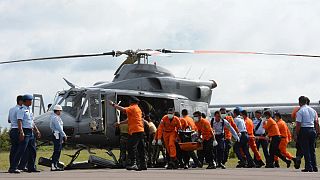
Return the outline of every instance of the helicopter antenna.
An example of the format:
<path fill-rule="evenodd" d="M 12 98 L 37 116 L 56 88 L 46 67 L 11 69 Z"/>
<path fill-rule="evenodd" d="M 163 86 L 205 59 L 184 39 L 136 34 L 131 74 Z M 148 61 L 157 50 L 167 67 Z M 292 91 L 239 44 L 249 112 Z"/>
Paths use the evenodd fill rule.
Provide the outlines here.
<path fill-rule="evenodd" d="M 75 85 L 69 81 L 65 78 L 63 78 L 66 83 L 72 88 L 75 88 L 77 86 Z"/>
<path fill-rule="evenodd" d="M 203 69 L 203 70 L 200 76 L 199 77 L 199 81 L 205 72 L 206 70 L 206 69 Z"/>
<path fill-rule="evenodd" d="M 192 68 L 192 66 L 190 66 L 184 77 L 186 80 L 186 78 L 190 72 Z"/>

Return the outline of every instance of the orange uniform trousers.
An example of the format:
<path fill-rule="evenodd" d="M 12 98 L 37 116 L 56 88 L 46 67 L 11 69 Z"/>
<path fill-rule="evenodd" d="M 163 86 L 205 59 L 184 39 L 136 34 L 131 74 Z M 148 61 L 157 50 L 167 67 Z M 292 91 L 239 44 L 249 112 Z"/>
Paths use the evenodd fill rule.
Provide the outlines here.
<path fill-rule="evenodd" d="M 281 140 L 279 146 L 280 151 L 282 155 L 286 157 L 286 158 L 290 160 L 294 157 L 287 151 L 287 146 L 289 142 L 288 138 L 281 138 Z M 276 155 L 274 159 L 276 161 L 278 161 L 279 159 Z"/>
<path fill-rule="evenodd" d="M 176 158 L 176 148 L 175 143 L 177 136 L 177 132 L 173 131 L 169 132 L 163 132 L 163 136 L 164 144 L 168 153 L 171 158 Z"/>
<path fill-rule="evenodd" d="M 250 137 L 248 143 L 249 146 L 252 151 L 253 151 L 255 158 L 259 161 L 261 160 L 261 156 L 257 148 L 256 144 L 255 137 Z"/>

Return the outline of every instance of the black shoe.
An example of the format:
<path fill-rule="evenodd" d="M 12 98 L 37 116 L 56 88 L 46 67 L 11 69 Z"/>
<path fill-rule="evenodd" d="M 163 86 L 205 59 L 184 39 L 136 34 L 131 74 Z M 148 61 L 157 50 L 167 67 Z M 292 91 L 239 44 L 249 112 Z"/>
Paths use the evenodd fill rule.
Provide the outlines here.
<path fill-rule="evenodd" d="M 296 158 L 292 158 L 292 160 L 294 164 L 295 169 L 300 169 L 298 168 L 297 167 L 297 159 Z"/>
<path fill-rule="evenodd" d="M 302 172 L 313 172 L 313 170 L 304 169 L 302 170 L 300 171 Z"/>
<path fill-rule="evenodd" d="M 313 172 L 318 172 L 318 168 L 317 167 L 313 167 Z"/>
<path fill-rule="evenodd" d="M 142 165 L 141 167 L 140 165 L 140 170 L 147 170 L 147 166 L 146 165 Z"/>
<path fill-rule="evenodd" d="M 21 168 L 19 168 L 17 169 L 21 172 L 28 172 L 28 169 L 26 168 L 19 169 Z"/>
<path fill-rule="evenodd" d="M 127 166 L 126 169 L 128 170 L 132 170 L 139 171 L 140 170 L 136 164 L 135 164 L 131 166 Z"/>
<path fill-rule="evenodd" d="M 267 168 L 274 168 L 276 167 L 272 164 L 268 164 L 264 167 Z"/>
<path fill-rule="evenodd" d="M 184 166 L 184 169 L 188 169 L 189 167 L 186 163 Z"/>
<path fill-rule="evenodd" d="M 221 164 L 220 165 L 221 170 L 222 169 L 226 169 L 225 165 Z"/>
<path fill-rule="evenodd" d="M 247 166 L 243 163 L 239 163 L 236 167 L 237 168 L 245 168 Z"/>
<path fill-rule="evenodd" d="M 35 169 L 33 170 L 29 170 L 26 172 L 31 173 L 38 173 L 42 171 L 40 171 Z"/>
<path fill-rule="evenodd" d="M 287 166 L 287 168 L 290 168 L 291 164 L 291 160 L 287 160 L 286 162 Z"/>
<path fill-rule="evenodd" d="M 169 162 L 166 168 L 167 169 L 173 169 L 173 164 L 170 162 Z"/>
<path fill-rule="evenodd" d="M 251 163 L 247 165 L 247 168 L 255 168 L 257 166 L 253 163 Z"/>
<path fill-rule="evenodd" d="M 294 157 L 295 161 L 294 165 L 295 169 L 300 169 L 301 161 L 301 159 L 299 158 L 295 158 Z"/>
<path fill-rule="evenodd" d="M 21 173 L 21 171 L 17 169 L 13 170 L 14 169 L 10 169 L 9 168 L 8 173 L 19 174 Z"/>
<path fill-rule="evenodd" d="M 216 166 L 213 164 L 209 164 L 207 168 L 205 169 L 216 169 Z"/>
<path fill-rule="evenodd" d="M 257 162 L 256 165 L 257 168 L 262 168 L 260 167 L 265 166 L 265 163 L 261 160 Z"/>

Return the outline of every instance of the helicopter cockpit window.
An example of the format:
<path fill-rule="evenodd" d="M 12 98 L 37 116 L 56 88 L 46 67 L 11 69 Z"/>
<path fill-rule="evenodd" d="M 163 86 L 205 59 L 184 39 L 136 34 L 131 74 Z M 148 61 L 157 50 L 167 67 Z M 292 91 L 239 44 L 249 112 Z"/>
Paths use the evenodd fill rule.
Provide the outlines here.
<path fill-rule="evenodd" d="M 99 106 L 100 104 L 98 96 L 92 96 L 87 100 L 85 102 L 85 98 L 83 98 L 82 103 L 83 109 L 82 116 L 89 117 L 99 117 Z"/>
<path fill-rule="evenodd" d="M 73 116 L 76 117 L 77 113 L 79 107 L 81 107 L 82 95 L 82 93 L 71 93 L 66 97 L 65 98 L 65 94 L 61 94 L 56 98 L 55 102 L 57 103 L 61 102 L 60 104 L 62 107 L 64 112 L 68 113 Z"/>

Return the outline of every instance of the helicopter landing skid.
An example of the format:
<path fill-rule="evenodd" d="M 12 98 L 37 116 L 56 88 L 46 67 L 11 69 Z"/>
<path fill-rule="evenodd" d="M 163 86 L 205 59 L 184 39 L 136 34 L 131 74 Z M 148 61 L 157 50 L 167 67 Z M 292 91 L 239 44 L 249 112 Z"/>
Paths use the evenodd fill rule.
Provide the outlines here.
<path fill-rule="evenodd" d="M 88 169 L 95 168 L 95 166 L 87 161 L 81 162 L 80 162 L 75 163 L 75 161 L 79 156 L 81 152 L 81 151 L 86 149 L 89 153 L 90 154 L 96 154 L 89 149 L 91 148 L 82 144 L 81 144 L 77 146 L 79 146 L 79 149 L 72 155 L 64 154 L 66 155 L 70 157 L 71 157 L 71 159 L 67 166 L 64 168 L 65 170 L 78 169 Z"/>
<path fill-rule="evenodd" d="M 112 149 L 105 149 L 108 151 L 106 152 L 108 156 L 109 155 L 113 160 L 116 165 L 120 164 L 119 163 L 117 159 L 112 151 Z"/>

